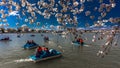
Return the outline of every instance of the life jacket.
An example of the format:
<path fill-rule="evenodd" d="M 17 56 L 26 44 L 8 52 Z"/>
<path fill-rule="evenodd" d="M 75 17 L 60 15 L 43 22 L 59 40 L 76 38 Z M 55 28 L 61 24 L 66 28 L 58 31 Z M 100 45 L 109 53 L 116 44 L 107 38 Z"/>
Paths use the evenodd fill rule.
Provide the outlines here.
<path fill-rule="evenodd" d="M 48 52 L 49 52 L 48 48 L 44 47 L 42 47 L 42 50 Z"/>
<path fill-rule="evenodd" d="M 83 41 L 82 39 L 79 40 L 81 44 Z"/>
<path fill-rule="evenodd" d="M 49 49 L 45 48 L 43 49 L 46 51 Z"/>
<path fill-rule="evenodd" d="M 44 47 L 42 47 L 42 50 L 46 50 L 46 48 Z"/>
<path fill-rule="evenodd" d="M 36 50 L 39 52 L 43 51 L 42 50 L 42 48 L 40 47 Z"/>

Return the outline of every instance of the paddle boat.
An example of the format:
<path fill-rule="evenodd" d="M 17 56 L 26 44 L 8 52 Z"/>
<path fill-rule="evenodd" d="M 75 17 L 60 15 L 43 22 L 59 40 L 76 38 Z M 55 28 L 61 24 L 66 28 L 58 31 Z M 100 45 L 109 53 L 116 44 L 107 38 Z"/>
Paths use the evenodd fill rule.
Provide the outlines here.
<path fill-rule="evenodd" d="M 20 38 L 20 35 L 17 35 L 18 38 Z"/>
<path fill-rule="evenodd" d="M 32 42 L 28 41 L 27 42 L 23 47 L 25 49 L 31 49 L 36 48 L 40 45 L 36 44 L 33 40 Z"/>
<path fill-rule="evenodd" d="M 32 55 L 28 57 L 34 62 L 34 63 L 46 60 L 57 58 L 62 56 L 62 53 L 54 49 L 49 49 L 49 54 L 47 54 L 44 50 L 42 54 L 41 53 L 39 57 L 37 57 L 36 55 Z"/>
<path fill-rule="evenodd" d="M 47 36 L 44 37 L 44 42 L 49 42 L 49 37 Z"/>
<path fill-rule="evenodd" d="M 82 45 L 79 43 L 81 42 L 74 41 L 72 41 L 72 44 L 78 46 Z"/>
<path fill-rule="evenodd" d="M 88 47 L 91 46 L 84 43 L 81 45 L 80 42 L 74 41 L 72 41 L 72 45 L 77 46 L 77 47 L 82 46 Z"/>
<path fill-rule="evenodd" d="M 0 39 L 0 41 L 13 41 L 8 38 L 10 37 L 5 37 L 5 38 Z"/>
<path fill-rule="evenodd" d="M 36 36 L 33 34 L 29 36 L 34 37 Z"/>

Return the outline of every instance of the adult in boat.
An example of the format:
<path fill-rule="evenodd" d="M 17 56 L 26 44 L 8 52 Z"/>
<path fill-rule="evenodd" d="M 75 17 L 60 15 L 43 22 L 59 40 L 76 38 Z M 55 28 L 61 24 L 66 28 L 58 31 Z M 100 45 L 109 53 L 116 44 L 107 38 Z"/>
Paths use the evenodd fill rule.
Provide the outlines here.
<path fill-rule="evenodd" d="M 26 44 L 32 44 L 36 45 L 36 43 L 32 40 L 28 40 Z"/>
<path fill-rule="evenodd" d="M 36 53 L 36 57 L 38 57 L 38 58 L 42 56 L 43 57 L 49 56 L 50 54 L 49 49 L 48 48 L 43 46 L 42 48 L 40 45 L 37 49 Z"/>
<path fill-rule="evenodd" d="M 31 39 L 31 43 L 35 45 L 38 45 L 32 40 Z"/>
<path fill-rule="evenodd" d="M 79 41 L 81 46 L 85 45 L 84 44 L 84 42 L 82 38 L 80 38 Z"/>
<path fill-rule="evenodd" d="M 47 36 L 44 37 L 44 42 L 45 42 L 49 41 L 49 37 Z"/>
<path fill-rule="evenodd" d="M 31 43 L 28 39 L 26 44 L 31 44 Z"/>
<path fill-rule="evenodd" d="M 42 49 L 42 50 L 44 53 L 43 57 L 45 57 L 50 55 L 49 49 L 47 47 L 43 46 Z"/>
<path fill-rule="evenodd" d="M 82 38 L 77 38 L 76 41 L 78 43 L 82 46 L 83 46 L 84 42 Z"/>
<path fill-rule="evenodd" d="M 80 46 L 79 46 L 81 51 L 83 51 L 84 42 L 82 38 L 77 38 L 76 42 L 80 44 Z"/>
<path fill-rule="evenodd" d="M 9 37 L 4 37 L 6 38 L 0 39 L 3 40 L 9 40 Z"/>
<path fill-rule="evenodd" d="M 9 37 L 6 37 L 5 40 L 9 40 Z"/>
<path fill-rule="evenodd" d="M 36 53 L 36 57 L 40 57 L 42 53 L 42 47 L 40 45 L 38 48 L 37 46 Z"/>

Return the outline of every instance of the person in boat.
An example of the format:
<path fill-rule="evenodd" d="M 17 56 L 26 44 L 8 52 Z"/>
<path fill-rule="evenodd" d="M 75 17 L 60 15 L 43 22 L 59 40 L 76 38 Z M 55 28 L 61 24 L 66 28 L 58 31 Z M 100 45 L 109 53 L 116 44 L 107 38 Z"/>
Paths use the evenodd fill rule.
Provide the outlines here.
<path fill-rule="evenodd" d="M 81 46 L 79 46 L 81 51 L 83 51 L 84 42 L 82 38 L 78 38 L 77 41 L 80 45 Z"/>
<path fill-rule="evenodd" d="M 20 35 L 17 35 L 18 38 L 20 38 Z"/>
<path fill-rule="evenodd" d="M 39 58 L 42 54 L 42 48 L 43 47 L 39 46 L 36 51 L 36 57 L 38 57 Z"/>
<path fill-rule="evenodd" d="M 80 44 L 80 38 L 78 38 L 77 37 L 76 42 Z"/>
<path fill-rule="evenodd" d="M 6 37 L 5 40 L 9 40 L 9 37 Z"/>
<path fill-rule="evenodd" d="M 50 53 L 48 48 L 47 47 L 45 51 L 49 54 Z"/>
<path fill-rule="evenodd" d="M 24 46 L 25 49 L 27 47 L 25 46 L 30 46 L 31 43 L 28 39 L 26 43 Z"/>
<path fill-rule="evenodd" d="M 49 37 L 47 36 L 44 37 L 44 42 L 45 42 L 49 41 Z"/>
<path fill-rule="evenodd" d="M 32 40 L 31 40 L 31 44 L 38 45 Z"/>
<path fill-rule="evenodd" d="M 43 51 L 47 51 L 48 49 L 48 48 L 44 46 L 42 47 L 41 47 Z"/>
<path fill-rule="evenodd" d="M 82 47 L 84 44 L 84 42 L 82 38 L 80 38 L 79 41 Z"/>
<path fill-rule="evenodd" d="M 44 47 L 39 46 L 36 51 L 36 57 L 38 58 L 43 57 L 41 58 L 46 57 L 50 55 L 49 49 L 48 48 L 43 46 Z"/>
<path fill-rule="evenodd" d="M 50 55 L 54 55 L 58 52 L 56 50 L 52 49 L 50 49 Z"/>
<path fill-rule="evenodd" d="M 26 44 L 31 44 L 31 43 L 28 39 Z"/>
<path fill-rule="evenodd" d="M 32 40 L 28 40 L 26 44 L 35 44 L 36 46 L 36 43 Z"/>
<path fill-rule="evenodd" d="M 44 53 L 43 57 L 46 57 L 50 55 L 49 49 L 47 47 L 43 46 L 42 49 Z"/>
<path fill-rule="evenodd" d="M 9 40 L 9 37 L 4 37 L 6 38 L 0 39 L 3 40 Z"/>
<path fill-rule="evenodd" d="M 77 38 L 76 41 L 78 43 L 82 46 L 83 46 L 84 42 L 82 38 Z"/>

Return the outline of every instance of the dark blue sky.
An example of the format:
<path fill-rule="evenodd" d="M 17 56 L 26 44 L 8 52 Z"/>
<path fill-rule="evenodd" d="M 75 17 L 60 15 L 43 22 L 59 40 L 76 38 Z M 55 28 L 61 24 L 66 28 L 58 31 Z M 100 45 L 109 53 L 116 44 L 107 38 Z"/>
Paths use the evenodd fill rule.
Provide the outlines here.
<path fill-rule="evenodd" d="M 92 26 L 94 22 L 98 20 L 98 18 L 100 15 L 101 14 L 97 11 L 94 11 L 95 6 L 96 7 L 99 7 L 100 5 L 99 0 L 94 0 L 90 2 L 86 2 L 84 3 L 85 9 L 82 13 L 75 15 L 76 17 L 77 15 L 78 21 L 78 27 L 85 27 L 85 24 L 87 23 L 91 24 L 89 25 Z M 16 22 L 18 22 L 21 24 L 19 25 L 26 24 L 31 27 L 33 28 L 34 27 L 42 27 L 44 24 L 46 26 L 53 25 L 56 26 L 61 24 L 58 24 L 57 19 L 56 20 L 55 16 L 51 16 L 51 18 L 49 19 L 44 19 L 44 17 L 36 13 L 37 17 L 38 17 L 34 24 L 29 24 L 29 22 L 27 23 L 23 22 L 25 21 L 23 20 L 31 14 L 27 14 L 26 12 L 26 16 L 21 15 L 21 13 L 19 12 L 21 16 L 21 19 L 17 19 L 17 17 L 15 16 L 11 16 L 7 17 L 8 23 L 10 24 L 9 28 L 10 27 L 16 28 Z M 116 7 L 111 10 L 111 11 L 107 13 L 107 16 L 103 19 L 109 19 L 110 17 L 117 18 L 115 17 L 120 17 L 120 0 L 115 0 L 116 6 Z M 85 12 L 89 10 L 90 12 L 91 10 L 91 15 L 94 15 L 95 17 L 93 20 L 89 18 L 89 16 L 87 17 L 86 15 L 85 17 Z M 36 2 L 40 0 L 38 0 L 28 0 L 28 2 L 33 3 L 38 3 Z M 108 26 L 115 25 L 117 25 L 109 22 L 105 24 Z M 103 0 L 104 2 L 104 3 L 108 4 L 109 2 L 109 0 Z M 40 26 L 36 26 L 36 22 L 40 22 Z M 8 10 L 3 6 L 1 7 L 0 8 L 1 9 Z M 18 2 L 21 0 L 13 0 Z M 66 26 L 74 26 L 72 25 L 66 24 L 68 25 Z M 56 0 L 56 2 L 58 1 L 60 0 Z M 60 6 L 59 9 L 60 10 L 61 10 Z M 69 13 L 69 12 L 67 13 L 68 15 Z M 70 13 L 71 15 L 72 17 L 72 14 Z M 79 5 L 78 7 L 80 7 Z M 2 21 L 1 23 L 3 23 Z M 22 8 L 21 9 L 22 11 Z"/>

